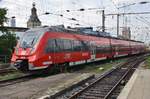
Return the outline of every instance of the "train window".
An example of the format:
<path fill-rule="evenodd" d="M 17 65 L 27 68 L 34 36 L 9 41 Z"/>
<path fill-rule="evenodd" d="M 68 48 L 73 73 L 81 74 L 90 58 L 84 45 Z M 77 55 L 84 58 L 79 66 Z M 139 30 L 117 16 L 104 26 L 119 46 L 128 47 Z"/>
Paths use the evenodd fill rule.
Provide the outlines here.
<path fill-rule="evenodd" d="M 86 41 L 81 41 L 81 47 L 82 51 L 89 51 L 88 42 Z"/>
<path fill-rule="evenodd" d="M 56 45 L 58 48 L 59 49 L 58 52 L 60 52 L 64 51 L 64 40 L 62 39 L 56 39 Z"/>
<path fill-rule="evenodd" d="M 96 45 L 92 42 L 88 42 L 87 44 L 89 49 L 89 51 L 93 51 L 95 49 Z"/>
<path fill-rule="evenodd" d="M 47 53 L 54 52 L 61 52 L 68 51 L 66 52 L 70 51 L 68 52 L 73 51 L 88 51 L 89 49 L 89 47 L 87 43 L 89 42 L 84 42 L 75 40 L 61 39 L 49 39 L 47 44 L 46 51 Z"/>
<path fill-rule="evenodd" d="M 96 47 L 96 53 L 106 53 L 110 52 L 110 46 L 108 45 L 100 45 Z"/>
<path fill-rule="evenodd" d="M 109 53 L 110 51 L 110 46 L 109 45 L 105 45 L 104 51 L 105 53 Z"/>
<path fill-rule="evenodd" d="M 61 52 L 68 51 L 72 51 L 72 44 L 71 40 L 63 39 L 49 39 L 47 44 L 46 51 L 47 53 L 54 52 Z"/>
<path fill-rule="evenodd" d="M 64 39 L 63 41 L 64 43 L 64 51 L 72 51 L 72 47 L 71 40 Z"/>
<path fill-rule="evenodd" d="M 73 51 L 74 40 L 70 40 L 71 47 L 71 51 Z"/>
<path fill-rule="evenodd" d="M 56 42 L 55 44 L 55 39 L 49 39 L 47 43 L 47 45 L 45 49 L 46 53 L 55 52 L 57 51 Z"/>
<path fill-rule="evenodd" d="M 98 53 L 102 53 L 102 47 L 98 46 L 97 45 L 96 50 L 97 55 Z"/>
<path fill-rule="evenodd" d="M 128 46 L 124 45 L 120 45 L 118 51 L 121 52 L 128 51 Z"/>
<path fill-rule="evenodd" d="M 76 40 L 74 40 L 73 43 L 73 51 L 81 51 L 81 42 Z"/>
<path fill-rule="evenodd" d="M 90 47 L 90 42 L 89 41 L 85 41 L 87 48 L 88 46 L 88 51 Z"/>
<path fill-rule="evenodd" d="M 113 53 L 114 52 L 116 51 L 116 45 L 111 45 Z"/>

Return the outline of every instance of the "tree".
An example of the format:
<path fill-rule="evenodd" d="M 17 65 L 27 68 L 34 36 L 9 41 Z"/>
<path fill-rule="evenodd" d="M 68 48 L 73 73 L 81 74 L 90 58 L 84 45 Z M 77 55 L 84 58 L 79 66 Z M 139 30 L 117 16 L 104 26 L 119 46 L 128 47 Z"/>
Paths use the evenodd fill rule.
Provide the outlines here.
<path fill-rule="evenodd" d="M 0 36 L 0 55 L 6 55 L 10 56 L 12 54 L 14 47 L 16 44 L 16 36 L 13 34 L 9 32 L 8 32 L 4 33 L 4 34 Z"/>
<path fill-rule="evenodd" d="M 6 22 L 8 18 L 6 17 L 7 11 L 5 8 L 0 8 L 0 31 L 3 33 L 0 33 L 0 55 L 6 55 L 10 57 L 13 51 L 14 47 L 16 45 L 17 39 L 16 41 L 16 36 L 14 34 L 7 30 L 8 29 L 4 27 L 4 22 Z"/>
<path fill-rule="evenodd" d="M 7 20 L 6 13 L 7 15 L 7 9 L 3 8 L 0 8 L 0 26 L 4 26 L 4 22 L 8 21 Z"/>

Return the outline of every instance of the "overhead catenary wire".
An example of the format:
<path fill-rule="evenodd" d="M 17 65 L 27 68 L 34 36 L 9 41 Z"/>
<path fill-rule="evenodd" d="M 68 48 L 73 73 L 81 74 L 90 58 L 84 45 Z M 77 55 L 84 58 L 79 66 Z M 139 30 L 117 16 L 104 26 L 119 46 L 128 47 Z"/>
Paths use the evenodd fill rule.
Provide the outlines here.
<path fill-rule="evenodd" d="M 136 16 L 135 15 L 136 18 L 134 19 L 138 19 L 137 20 L 142 22 L 146 24 L 146 25 L 150 27 L 150 24 L 144 21 Z"/>
<path fill-rule="evenodd" d="M 113 0 L 110 0 L 111 3 L 112 1 L 112 3 L 117 10 L 119 10 L 119 9 L 116 4 L 115 4 Z"/>
<path fill-rule="evenodd" d="M 145 23 L 150 29 L 150 25 L 144 21 L 136 17 L 137 20 L 142 22 Z M 145 38 L 145 42 L 147 38 L 146 36 L 148 36 L 148 34 L 146 34 Z M 147 30 L 149 34 L 150 32 L 150 30 L 148 29 Z M 143 36 L 143 35 L 142 34 L 142 36 Z"/>
<path fill-rule="evenodd" d="M 27 1 L 25 5 L 22 3 L 9 0 L 8 2 L 13 5 L 13 4 L 17 6 L 18 9 L 20 6 L 20 12 L 19 10 L 16 14 L 16 11 L 11 11 L 9 15 L 9 16 L 14 15 L 16 15 L 17 17 L 17 15 L 23 18 L 24 17 L 26 17 L 26 19 L 31 15 L 29 15 L 30 13 L 29 12 L 32 7 L 32 6 L 29 5 L 33 4 L 29 2 L 31 1 Z M 52 9 L 54 8 L 49 7 L 51 6 L 55 7 L 51 4 L 51 1 L 47 0 L 41 0 L 39 3 L 38 0 L 34 0 L 34 2 L 38 2 L 37 3 L 38 12 L 42 13 L 46 11 L 50 11 L 55 12 L 56 11 Z M 84 6 L 81 2 L 79 5 L 79 2 L 81 1 L 77 0 L 75 1 L 75 5 L 77 5 L 77 8 L 72 9 L 73 12 L 73 9 L 75 13 L 79 11 L 89 11 L 94 12 L 100 10 L 104 9 L 103 8 L 99 6 L 100 7 L 92 7 L 88 8 L 84 7 Z M 83 24 L 88 25 L 98 26 L 97 24 L 90 22 L 92 23 L 87 22 L 76 17 L 72 18 L 71 17 L 66 15 L 67 14 L 63 12 L 63 17 L 61 17 L 59 14 L 58 17 L 57 15 L 54 16 L 57 16 L 57 17 L 56 18 L 64 18 L 72 22 L 75 22 L 75 25 L 77 21 L 79 25 Z M 118 7 L 114 2 L 113 0 L 108 0 L 111 1 L 115 8 L 117 9 Z M 62 6 L 62 9 L 60 10 L 67 12 L 67 9 L 64 9 Z M 25 13 L 21 13 L 22 10 L 24 10 L 27 12 Z M 43 6 L 46 3 L 49 5 L 45 5 L 43 8 L 42 4 Z M 42 3 L 40 5 L 40 2 L 44 2 Z M 69 10 L 71 11 L 70 8 Z M 147 22 L 149 25 L 148 21 Z M 63 6 L 63 4 L 61 5 Z M 54 14 L 56 13 L 52 13 Z M 112 14 L 111 16 L 113 16 Z M 49 21 L 48 19 L 47 21 Z"/>
<path fill-rule="evenodd" d="M 50 15 L 48 14 L 58 16 L 64 18 L 68 20 L 79 22 L 81 22 L 87 25 L 89 24 L 81 20 L 75 19 L 77 18 L 72 18 L 66 17 L 62 14 L 58 14 L 47 12 L 46 12 L 42 15 L 46 14 L 44 15 Z M 96 25 L 92 24 L 94 25 L 92 26 L 98 26 Z"/>

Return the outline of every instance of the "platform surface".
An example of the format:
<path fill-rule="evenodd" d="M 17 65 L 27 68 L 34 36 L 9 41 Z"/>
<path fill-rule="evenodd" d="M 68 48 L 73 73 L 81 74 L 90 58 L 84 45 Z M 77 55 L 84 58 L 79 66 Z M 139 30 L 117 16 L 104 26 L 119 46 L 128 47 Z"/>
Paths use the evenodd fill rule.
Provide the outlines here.
<path fill-rule="evenodd" d="M 136 70 L 131 78 L 120 94 L 117 99 L 150 99 L 150 69 L 144 69 L 140 68 Z"/>
<path fill-rule="evenodd" d="M 18 83 L 11 85 L 3 87 L 0 88 L 0 99 L 37 99 L 43 96 L 48 95 L 52 95 L 59 91 L 64 89 L 83 80 L 91 76 L 92 76 L 92 74 L 84 73 L 86 74 L 76 73 L 62 73 L 64 74 L 59 74 L 47 77 L 39 77 L 39 78 L 24 82 Z"/>

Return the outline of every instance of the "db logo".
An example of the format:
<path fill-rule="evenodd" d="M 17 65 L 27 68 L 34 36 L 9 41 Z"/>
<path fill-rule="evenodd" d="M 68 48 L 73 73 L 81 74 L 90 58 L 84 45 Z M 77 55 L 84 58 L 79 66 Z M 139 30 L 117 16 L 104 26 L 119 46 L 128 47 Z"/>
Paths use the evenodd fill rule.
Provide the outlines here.
<path fill-rule="evenodd" d="M 64 58 L 66 59 L 70 58 L 70 53 L 67 54 L 66 53 Z"/>
<path fill-rule="evenodd" d="M 51 56 L 49 56 L 49 59 L 51 59 Z"/>
<path fill-rule="evenodd" d="M 82 56 L 88 56 L 88 53 L 82 53 Z"/>

